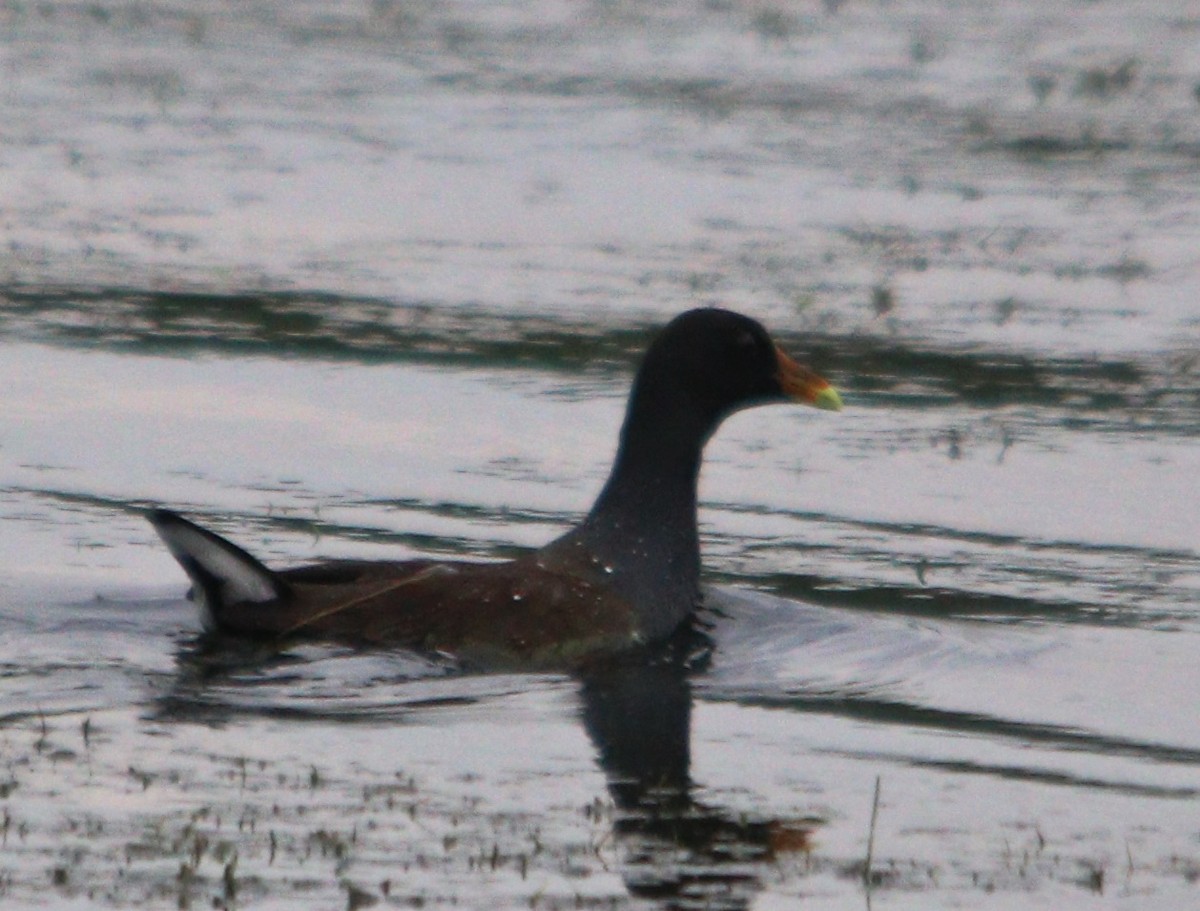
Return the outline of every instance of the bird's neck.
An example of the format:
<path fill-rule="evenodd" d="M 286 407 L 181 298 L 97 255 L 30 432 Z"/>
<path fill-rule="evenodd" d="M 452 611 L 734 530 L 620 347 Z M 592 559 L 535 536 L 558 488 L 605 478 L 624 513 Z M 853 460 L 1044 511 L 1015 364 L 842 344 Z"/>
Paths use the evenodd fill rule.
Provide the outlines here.
<path fill-rule="evenodd" d="M 588 523 L 622 527 L 659 535 L 667 529 L 689 530 L 692 545 L 696 544 L 697 487 L 704 438 L 682 439 L 659 427 L 630 428 L 627 423 L 608 479 L 588 516 Z"/>
<path fill-rule="evenodd" d="M 580 550 L 608 576 L 610 586 L 633 605 L 646 640 L 659 640 L 672 633 L 698 603 L 700 562 L 697 522 L 697 486 L 703 448 L 711 430 L 706 423 L 670 409 L 648 407 L 644 398 L 627 413 L 612 471 L 596 502 L 583 523 L 562 540 Z"/>

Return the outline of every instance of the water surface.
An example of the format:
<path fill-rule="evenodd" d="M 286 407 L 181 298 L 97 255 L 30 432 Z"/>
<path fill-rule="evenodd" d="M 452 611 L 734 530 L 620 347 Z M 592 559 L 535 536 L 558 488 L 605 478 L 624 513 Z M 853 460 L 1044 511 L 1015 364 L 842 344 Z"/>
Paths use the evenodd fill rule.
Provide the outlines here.
<path fill-rule="evenodd" d="M 4 9 L 0 219 L 0 900 L 17 907 L 650 907 L 1192 908 L 1200 885 L 1200 611 L 1200 372 L 1200 186 L 1199 19 L 1186 3 L 910 3 L 436 4 L 10 4 Z M 429 656 L 308 646 L 280 655 L 204 642 L 178 570 L 137 510 L 164 503 L 211 525 L 274 564 L 328 556 L 506 556 L 549 539 L 586 509 L 606 475 L 631 371 L 653 328 L 684 308 L 711 302 L 751 312 L 847 393 L 840 416 L 780 407 L 735 416 L 710 445 L 701 494 L 712 660 L 590 676 L 466 675 Z M 876 786 L 880 794 L 869 871 L 864 877 Z"/>

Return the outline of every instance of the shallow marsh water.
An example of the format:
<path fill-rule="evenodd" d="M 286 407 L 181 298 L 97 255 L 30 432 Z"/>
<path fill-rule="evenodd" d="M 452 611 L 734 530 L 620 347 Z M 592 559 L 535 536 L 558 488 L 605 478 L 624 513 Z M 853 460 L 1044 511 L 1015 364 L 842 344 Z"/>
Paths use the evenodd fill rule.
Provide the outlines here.
<path fill-rule="evenodd" d="M 6 907 L 757 907 L 1193 908 L 1200 899 L 1200 305 L 1200 17 L 1190 3 L 845 2 L 817 4 L 4 3 L 0 184 L 0 904 Z M 211 523 L 269 561 L 444 554 L 497 557 L 546 540 L 586 508 L 606 474 L 632 366 L 651 329 L 685 307 L 711 301 L 751 312 L 846 391 L 847 411 L 835 416 L 774 407 L 736 416 L 711 444 L 701 489 L 714 658 L 685 677 L 657 667 L 582 682 L 550 675 L 463 675 L 424 657 L 311 647 L 276 656 L 201 642 L 181 574 L 136 510 L 162 502 Z M 862 875 L 877 781 L 880 792 L 868 890 Z"/>

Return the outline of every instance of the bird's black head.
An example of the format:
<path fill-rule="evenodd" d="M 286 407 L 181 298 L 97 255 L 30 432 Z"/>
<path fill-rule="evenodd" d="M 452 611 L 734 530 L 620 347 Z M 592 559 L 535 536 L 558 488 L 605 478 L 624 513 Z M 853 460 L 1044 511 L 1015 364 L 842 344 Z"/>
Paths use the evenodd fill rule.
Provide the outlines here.
<path fill-rule="evenodd" d="M 638 375 L 637 388 L 652 398 L 667 390 L 676 407 L 695 409 L 696 414 L 715 426 L 722 418 L 743 408 L 774 402 L 795 401 L 835 410 L 841 404 L 833 388 L 814 372 L 797 364 L 774 343 L 761 324 L 748 317 L 723 309 L 705 308 L 685 312 L 668 323 L 651 344 Z"/>

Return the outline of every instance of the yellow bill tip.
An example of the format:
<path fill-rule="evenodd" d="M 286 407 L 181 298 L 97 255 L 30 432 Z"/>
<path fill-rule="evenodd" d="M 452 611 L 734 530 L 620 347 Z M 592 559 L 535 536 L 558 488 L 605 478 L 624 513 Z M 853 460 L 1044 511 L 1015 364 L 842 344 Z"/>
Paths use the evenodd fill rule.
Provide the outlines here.
<path fill-rule="evenodd" d="M 843 404 L 841 396 L 833 386 L 826 386 L 817 393 L 812 402 L 813 406 L 820 409 L 834 411 L 838 411 L 842 410 Z"/>
<path fill-rule="evenodd" d="M 776 379 L 783 394 L 791 400 L 825 410 L 838 411 L 843 408 L 841 397 L 835 388 L 826 380 L 810 368 L 797 363 L 778 346 L 776 346 L 776 356 L 777 366 Z"/>

